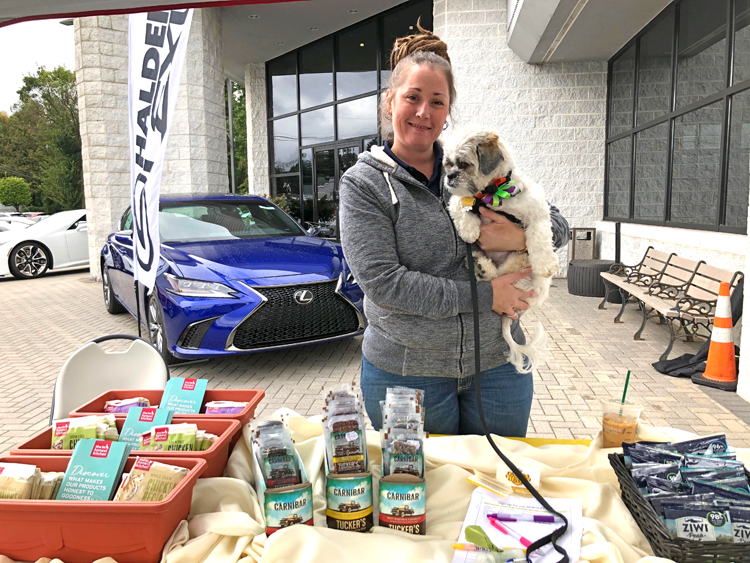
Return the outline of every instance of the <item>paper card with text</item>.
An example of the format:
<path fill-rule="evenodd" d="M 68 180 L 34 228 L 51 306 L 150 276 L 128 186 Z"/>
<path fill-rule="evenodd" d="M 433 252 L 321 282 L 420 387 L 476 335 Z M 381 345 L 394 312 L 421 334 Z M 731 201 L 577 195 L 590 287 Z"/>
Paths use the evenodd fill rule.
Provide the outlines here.
<path fill-rule="evenodd" d="M 130 450 L 130 445 L 125 442 L 115 442 L 93 439 L 83 439 L 78 442 L 67 468 L 56 498 L 58 500 L 91 501 L 106 501 L 110 500 L 120 482 L 121 475 Z"/>
<path fill-rule="evenodd" d="M 179 378 L 171 378 L 167 383 L 161 401 L 160 408 L 173 410 L 175 414 L 195 414 L 200 413 L 207 385 L 207 379 Z"/>
<path fill-rule="evenodd" d="M 171 423 L 173 413 L 171 410 L 152 407 L 134 407 L 129 410 L 128 414 L 119 437 L 119 441 L 131 443 L 137 449 L 139 442 L 139 436 L 143 433 L 149 431 L 153 427 L 167 425 Z"/>

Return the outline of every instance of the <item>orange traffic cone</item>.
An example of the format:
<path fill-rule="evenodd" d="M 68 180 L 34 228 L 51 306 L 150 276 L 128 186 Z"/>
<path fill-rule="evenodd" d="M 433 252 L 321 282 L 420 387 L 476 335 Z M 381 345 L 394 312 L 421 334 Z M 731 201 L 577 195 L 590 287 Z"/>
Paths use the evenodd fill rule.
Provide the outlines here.
<path fill-rule="evenodd" d="M 726 282 L 721 282 L 716 308 L 714 322 L 706 367 L 703 375 L 697 374 L 691 377 L 694 383 L 731 391 L 735 391 L 737 387 L 737 372 L 733 334 L 731 306 L 729 294 L 731 286 Z"/>

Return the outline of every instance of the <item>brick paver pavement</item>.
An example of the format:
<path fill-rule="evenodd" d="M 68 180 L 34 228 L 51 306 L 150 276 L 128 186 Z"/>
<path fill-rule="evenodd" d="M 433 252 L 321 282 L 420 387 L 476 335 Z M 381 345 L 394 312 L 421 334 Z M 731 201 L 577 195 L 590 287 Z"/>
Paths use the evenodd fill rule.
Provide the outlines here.
<path fill-rule="evenodd" d="M 537 316 L 543 320 L 549 335 L 549 358 L 535 377 L 535 395 L 529 430 L 530 437 L 586 438 L 596 434 L 600 423 L 598 398 L 620 394 L 627 369 L 632 369 L 629 398 L 645 404 L 644 421 L 652 425 L 675 427 L 699 433 L 726 432 L 733 446 L 750 447 L 750 427 L 688 379 L 673 379 L 657 373 L 650 365 L 662 352 L 668 337 L 668 328 L 651 322 L 644 332 L 645 342 L 634 342 L 631 337 L 641 319 L 636 307 L 630 304 L 619 326 L 612 322 L 619 306 L 611 305 L 607 311 L 596 310 L 599 299 L 569 296 L 564 280 L 555 280 L 550 299 Z M 87 270 L 52 274 L 37 280 L 0 279 L 0 359 L 0 453 L 46 426 L 55 377 L 70 354 L 92 337 L 119 332 L 134 333 L 137 324 L 130 315 L 109 316 L 103 306 L 100 283 L 91 282 Z M 208 378 L 210 388 L 263 388 L 267 395 L 258 412 L 265 417 L 280 407 L 289 407 L 305 415 L 317 414 L 322 406 L 321 389 L 341 382 L 356 381 L 359 375 L 360 338 L 271 352 L 245 355 L 173 367 L 173 375 Z M 677 343 L 673 356 L 698 349 L 699 343 Z"/>

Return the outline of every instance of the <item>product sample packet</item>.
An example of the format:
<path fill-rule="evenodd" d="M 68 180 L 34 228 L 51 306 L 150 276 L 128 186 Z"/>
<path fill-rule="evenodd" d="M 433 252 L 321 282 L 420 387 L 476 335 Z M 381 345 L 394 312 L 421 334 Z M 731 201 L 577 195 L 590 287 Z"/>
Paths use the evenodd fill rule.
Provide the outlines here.
<path fill-rule="evenodd" d="M 685 493 L 691 492 L 691 487 L 682 483 L 682 482 L 669 479 L 664 479 L 656 477 L 647 477 L 646 480 L 647 490 L 651 493 L 657 490 L 664 492 Z"/>
<path fill-rule="evenodd" d="M 164 499 L 188 474 L 188 469 L 145 459 L 138 457 L 135 462 L 127 478 L 123 480 L 115 496 L 114 501 L 137 502 L 158 502 Z"/>
<path fill-rule="evenodd" d="M 680 471 L 681 481 L 688 483 L 695 479 L 701 479 L 709 481 L 713 481 L 731 478 L 742 477 L 746 475 L 743 467 L 698 467 L 690 468 L 681 466 Z"/>
<path fill-rule="evenodd" d="M 693 490 L 695 494 L 713 493 L 718 498 L 742 501 L 750 501 L 750 493 L 743 490 L 730 487 L 713 482 L 697 479 L 693 481 Z"/>
<path fill-rule="evenodd" d="M 733 543 L 733 533 L 729 513 L 717 507 L 708 506 L 704 508 L 692 507 L 677 508 L 665 505 L 666 528 L 672 537 L 696 541 L 712 541 Z"/>
<path fill-rule="evenodd" d="M 134 407 L 129 410 L 120 435 L 119 440 L 133 444 L 134 447 L 138 447 L 140 436 L 155 426 L 170 425 L 173 413 L 171 410 L 152 407 Z"/>
<path fill-rule="evenodd" d="M 245 402 L 221 401 L 212 401 L 205 404 L 205 414 L 237 414 L 242 412 L 248 404 Z"/>
<path fill-rule="evenodd" d="M 154 426 L 151 430 L 151 436 L 150 451 L 195 451 L 196 447 L 197 424 L 183 423 L 181 424 L 173 424 L 162 426 Z"/>
<path fill-rule="evenodd" d="M 60 450 L 72 450 L 81 439 L 94 438 L 110 440 L 117 440 L 119 436 L 116 428 L 114 415 L 94 415 L 85 417 L 57 420 L 52 423 L 51 449 Z"/>
<path fill-rule="evenodd" d="M 129 412 L 130 409 L 136 407 L 149 407 L 150 403 L 148 399 L 143 397 L 137 397 L 135 398 L 106 401 L 103 409 L 105 413 L 124 413 Z"/>
<path fill-rule="evenodd" d="M 266 421 L 257 426 L 254 438 L 255 450 L 258 464 L 262 472 L 268 489 L 284 487 L 299 484 L 301 480 L 299 469 L 295 456 L 295 447 L 288 428 L 280 421 Z"/>
<path fill-rule="evenodd" d="M 34 498 L 45 500 L 49 500 L 53 499 L 57 489 L 62 481 L 64 474 L 63 472 L 42 472 L 40 476 L 39 488 Z"/>
<path fill-rule="evenodd" d="M 130 450 L 130 445 L 125 442 L 116 442 L 92 439 L 86 439 L 79 441 L 74 451 L 56 497 L 57 500 L 96 501 L 106 501 L 110 500 L 120 482 L 121 475 Z"/>
<path fill-rule="evenodd" d="M 8 463 L 4 462 L 0 464 L 0 499 L 28 499 L 32 498 L 32 491 L 38 478 L 36 466 L 28 464 Z"/>
<path fill-rule="evenodd" d="M 698 455 L 687 454 L 683 456 L 683 465 L 687 467 L 742 467 L 743 463 L 739 461 L 728 459 Z"/>
<path fill-rule="evenodd" d="M 633 465 L 640 463 L 682 463 L 683 458 L 682 454 L 659 449 L 649 446 L 644 446 L 637 448 L 631 448 L 630 455 Z"/>
<path fill-rule="evenodd" d="M 667 464 L 653 463 L 644 464 L 634 463 L 632 470 L 632 476 L 641 493 L 646 493 L 647 489 L 646 478 L 651 477 L 679 481 L 679 465 L 671 463 Z"/>
<path fill-rule="evenodd" d="M 647 446 L 667 451 L 674 451 L 670 442 L 639 441 L 634 443 L 623 442 L 622 446 L 623 450 L 623 459 L 624 463 L 628 468 L 632 467 L 632 463 L 630 455 L 631 449 L 637 449 L 644 446 Z"/>
<path fill-rule="evenodd" d="M 172 378 L 167 382 L 159 408 L 172 410 L 176 414 L 195 414 L 200 413 L 202 406 L 207 385 L 207 379 L 179 378 Z"/>

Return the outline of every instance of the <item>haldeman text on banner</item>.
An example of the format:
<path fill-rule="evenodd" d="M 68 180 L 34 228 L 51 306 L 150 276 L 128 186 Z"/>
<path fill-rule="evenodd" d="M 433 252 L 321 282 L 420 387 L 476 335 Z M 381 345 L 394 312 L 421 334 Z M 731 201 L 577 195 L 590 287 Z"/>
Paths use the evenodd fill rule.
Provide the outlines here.
<path fill-rule="evenodd" d="M 192 9 L 131 14 L 129 22 L 129 121 L 131 160 L 131 207 L 133 218 L 134 278 L 149 288 L 153 288 L 159 261 L 159 196 L 163 165 L 171 120 L 177 99 L 192 17 Z"/>

